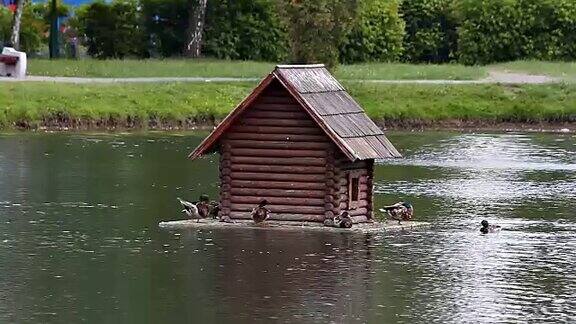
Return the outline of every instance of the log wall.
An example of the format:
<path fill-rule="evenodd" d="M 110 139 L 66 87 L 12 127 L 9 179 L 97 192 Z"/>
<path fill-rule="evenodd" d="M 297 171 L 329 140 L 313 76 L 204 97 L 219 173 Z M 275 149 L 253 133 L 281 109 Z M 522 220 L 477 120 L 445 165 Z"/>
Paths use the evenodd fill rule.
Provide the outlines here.
<path fill-rule="evenodd" d="M 316 221 L 321 222 L 348 209 L 355 222 L 364 221 L 372 218 L 372 176 L 371 161 L 351 163 L 339 150 L 317 125 L 303 108 L 292 98 L 286 90 L 272 86 L 265 90 L 261 96 L 242 114 L 221 138 L 220 143 L 221 215 L 227 215 L 236 219 L 249 219 L 251 210 L 263 199 L 268 200 L 272 219 L 281 220 Z M 352 169 L 361 173 L 358 204 L 353 210 L 348 207 L 348 174 Z"/>
<path fill-rule="evenodd" d="M 236 219 L 249 219 L 251 210 L 263 199 L 268 200 L 272 220 L 323 221 L 326 216 L 333 217 L 334 205 L 332 191 L 336 188 L 333 184 L 334 174 L 329 165 L 335 146 L 300 105 L 284 90 L 269 88 L 244 112 L 223 136 L 220 144 L 221 154 L 221 189 L 222 213 Z M 332 185 L 327 190 L 327 184 Z"/>

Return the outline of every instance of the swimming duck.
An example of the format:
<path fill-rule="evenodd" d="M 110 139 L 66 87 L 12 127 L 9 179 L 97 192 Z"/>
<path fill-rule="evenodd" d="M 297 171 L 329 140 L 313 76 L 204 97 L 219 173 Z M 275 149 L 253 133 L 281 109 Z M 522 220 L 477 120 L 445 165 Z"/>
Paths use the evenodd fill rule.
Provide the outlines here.
<path fill-rule="evenodd" d="M 197 206 L 193 203 L 189 202 L 178 197 L 177 199 L 180 203 L 184 209 L 181 211 L 184 213 L 191 219 L 196 219 L 198 223 L 201 217 L 202 218 L 199 212 L 199 210 Z"/>
<path fill-rule="evenodd" d="M 403 221 L 409 221 L 413 218 L 414 209 L 412 205 L 408 202 L 401 201 L 392 205 L 386 206 L 379 211 L 386 213 L 394 220 L 397 220 L 399 224 Z"/>
<path fill-rule="evenodd" d="M 487 220 L 483 220 L 481 221 L 481 225 L 480 232 L 483 234 L 494 233 L 500 231 L 501 227 L 502 226 L 496 225 L 490 225 Z"/>
<path fill-rule="evenodd" d="M 269 203 L 265 199 L 260 202 L 258 206 L 253 209 L 251 213 L 251 216 L 253 220 L 256 224 L 261 223 L 268 219 L 270 211 L 269 210 L 266 206 Z"/>

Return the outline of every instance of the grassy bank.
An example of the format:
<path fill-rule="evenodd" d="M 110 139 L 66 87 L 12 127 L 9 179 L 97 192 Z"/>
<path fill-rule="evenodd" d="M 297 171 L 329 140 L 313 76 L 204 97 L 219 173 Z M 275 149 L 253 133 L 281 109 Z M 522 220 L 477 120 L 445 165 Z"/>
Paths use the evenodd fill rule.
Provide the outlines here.
<path fill-rule="evenodd" d="M 29 63 L 29 74 L 41 76 L 92 77 L 220 77 L 261 78 L 272 70 L 275 63 L 240 61 L 202 60 L 169 59 L 163 60 L 60 60 L 31 59 Z M 337 78 L 344 79 L 388 79 L 393 80 L 436 79 L 461 80 L 470 80 L 479 79 L 488 75 L 483 67 L 469 67 L 455 64 L 437 65 L 422 65 L 391 63 L 370 63 L 367 64 L 341 65 L 335 72 Z"/>
<path fill-rule="evenodd" d="M 255 83 L 173 83 L 151 84 L 94 84 L 0 83 L 0 128 L 35 128 L 39 126 L 93 128 L 120 127 L 190 127 L 197 124 L 210 124 L 226 115 L 253 87 Z M 449 121 L 470 121 L 476 123 L 503 123 L 576 122 L 576 85 L 526 85 L 522 86 L 478 85 L 416 85 L 410 84 L 392 85 L 350 82 L 346 86 L 374 120 L 385 121 L 387 125 L 427 125 Z"/>
<path fill-rule="evenodd" d="M 489 66 L 490 69 L 502 71 L 507 71 L 521 73 L 526 73 L 536 75 L 546 75 L 567 78 L 567 79 L 576 80 L 576 62 L 548 62 L 528 60 L 524 60 L 522 61 L 518 61 L 496 64 Z"/>

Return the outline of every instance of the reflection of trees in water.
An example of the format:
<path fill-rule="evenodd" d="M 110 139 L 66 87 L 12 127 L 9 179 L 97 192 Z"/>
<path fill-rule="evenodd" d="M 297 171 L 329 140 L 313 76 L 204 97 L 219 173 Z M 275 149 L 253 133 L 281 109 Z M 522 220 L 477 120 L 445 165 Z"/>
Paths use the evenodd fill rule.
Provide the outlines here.
<path fill-rule="evenodd" d="M 218 259 L 223 266 L 215 275 L 217 279 L 220 307 L 225 314 L 247 321 L 254 318 L 265 319 L 278 318 L 295 321 L 309 319 L 326 321 L 331 320 L 341 321 L 347 319 L 365 318 L 372 288 L 374 273 L 370 259 L 371 249 L 370 236 L 328 233 L 309 233 L 262 230 L 254 230 L 241 235 L 239 239 L 224 239 L 225 233 L 218 240 L 222 246 Z"/>

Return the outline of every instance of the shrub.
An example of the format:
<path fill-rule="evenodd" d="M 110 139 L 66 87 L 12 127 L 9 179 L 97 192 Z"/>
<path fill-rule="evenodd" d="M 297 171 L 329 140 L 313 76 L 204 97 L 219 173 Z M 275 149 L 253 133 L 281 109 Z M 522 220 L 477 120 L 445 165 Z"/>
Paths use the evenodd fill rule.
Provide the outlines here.
<path fill-rule="evenodd" d="M 11 33 L 11 27 L 12 15 L 11 13 L 6 7 L 0 6 L 0 48 L 4 46 L 3 45 L 9 41 Z"/>
<path fill-rule="evenodd" d="M 484 64 L 494 62 L 522 59 L 571 60 L 576 58 L 576 3 L 572 0 L 460 0 L 457 11 L 462 24 L 459 30 L 458 48 L 460 61 L 466 64 Z"/>
<path fill-rule="evenodd" d="M 452 12 L 452 6 L 455 0 L 405 0 L 401 2 L 400 12 L 406 24 L 404 40 L 404 60 L 410 62 L 429 62 L 436 63 L 447 62 L 455 58 L 457 49 L 457 41 L 456 20 Z"/>
<path fill-rule="evenodd" d="M 545 60 L 571 60 L 576 58 L 576 2 L 569 0 L 517 0 L 517 7 L 520 17 L 518 27 L 522 34 L 522 40 L 520 56 L 523 58 L 529 58 Z"/>
<path fill-rule="evenodd" d="M 208 2 L 206 17 L 205 40 L 203 48 L 206 55 L 219 58 L 230 59 L 277 61 L 285 59 L 287 52 L 287 33 L 281 22 L 277 12 L 277 7 L 270 0 L 213 0 Z"/>
<path fill-rule="evenodd" d="M 181 55 L 186 41 L 186 27 L 188 23 L 188 17 L 189 11 L 188 7 L 189 1 L 185 0 L 141 0 L 142 6 L 143 26 L 147 35 L 148 48 L 153 56 L 160 55 L 165 57 L 177 55 Z"/>
<path fill-rule="evenodd" d="M 493 62 L 513 60 L 520 57 L 521 39 L 522 35 L 517 27 L 519 23 L 519 14 L 516 9 L 514 0 L 462 0 L 458 2 L 458 12 L 462 24 L 459 30 L 459 35 L 458 48 L 460 61 L 465 64 L 485 64 Z"/>
<path fill-rule="evenodd" d="M 404 21 L 400 18 L 398 10 L 398 2 L 395 0 L 364 0 L 360 5 L 357 19 L 355 21 L 351 31 L 347 34 L 340 50 L 340 61 L 344 63 L 350 63 L 372 61 L 393 61 L 398 59 L 402 52 L 402 43 L 404 32 Z"/>
<path fill-rule="evenodd" d="M 284 22 L 288 29 L 290 48 L 290 60 L 295 63 L 324 63 L 329 67 L 333 67 L 338 63 L 339 53 L 339 47 L 349 32 L 356 15 L 358 5 L 356 0 L 322 0 L 308 1 L 278 0 Z"/>
<path fill-rule="evenodd" d="M 145 52 L 145 41 L 144 34 L 140 25 L 140 19 L 137 2 L 132 0 L 118 0 L 109 4 L 102 2 L 93 2 L 77 12 L 79 25 L 86 38 L 86 43 L 88 54 L 97 58 L 123 58 L 129 56 L 143 56 Z"/>

